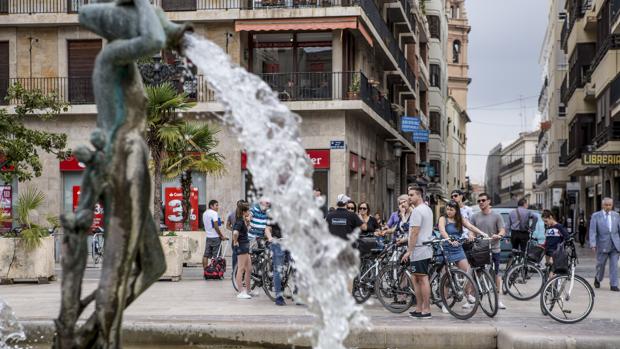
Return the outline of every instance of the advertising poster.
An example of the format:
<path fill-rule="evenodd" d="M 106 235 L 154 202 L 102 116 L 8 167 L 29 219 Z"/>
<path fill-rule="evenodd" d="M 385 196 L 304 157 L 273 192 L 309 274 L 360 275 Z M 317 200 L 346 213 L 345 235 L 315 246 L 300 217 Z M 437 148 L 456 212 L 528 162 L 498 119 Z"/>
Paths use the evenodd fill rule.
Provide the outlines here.
<path fill-rule="evenodd" d="M 6 220 L 0 226 L 0 232 L 6 232 L 12 229 L 12 187 L 9 185 L 0 186 L 0 211 L 3 215 Z"/>
<path fill-rule="evenodd" d="M 183 218 L 182 199 L 183 201 L 182 190 L 180 187 L 165 187 L 165 197 L 164 201 L 165 207 L 165 223 L 170 231 L 179 231 L 183 230 Z M 198 230 L 199 226 L 198 215 L 198 188 L 192 188 L 190 196 L 190 215 L 189 219 L 190 225 L 190 229 L 194 231 Z"/>
<path fill-rule="evenodd" d="M 102 227 L 104 222 L 103 221 L 103 206 L 98 202 L 95 206 L 93 218 L 93 222 L 91 226 L 91 231 L 98 227 Z M 73 196 L 72 207 L 74 213 L 79 203 L 80 193 L 80 186 L 73 186 L 72 191 L 73 189 Z"/>

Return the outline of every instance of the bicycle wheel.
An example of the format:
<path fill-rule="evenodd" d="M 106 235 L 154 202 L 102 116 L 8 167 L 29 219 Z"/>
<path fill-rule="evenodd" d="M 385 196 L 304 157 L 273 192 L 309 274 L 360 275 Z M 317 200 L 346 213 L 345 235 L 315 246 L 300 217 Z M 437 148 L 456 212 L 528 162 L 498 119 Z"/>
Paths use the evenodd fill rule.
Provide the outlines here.
<path fill-rule="evenodd" d="M 507 271 L 506 280 L 506 287 L 509 295 L 518 300 L 523 300 L 523 301 L 532 299 L 538 295 L 541 291 L 544 283 L 544 272 L 538 267 L 530 262 L 525 265 L 516 265 Z"/>
<path fill-rule="evenodd" d="M 480 307 L 483 311 L 488 317 L 493 317 L 497 314 L 498 308 L 498 302 L 499 302 L 496 285 L 494 279 L 488 271 L 484 269 L 478 269 L 474 272 L 476 272 L 477 284 L 480 295 Z"/>
<path fill-rule="evenodd" d="M 430 279 L 429 280 L 431 288 L 431 300 L 430 298 L 431 303 L 436 305 L 439 309 L 443 309 L 443 304 L 440 293 L 440 285 L 441 275 L 440 270 L 435 270 L 435 272 L 431 273 Z"/>
<path fill-rule="evenodd" d="M 353 287 L 352 294 L 357 304 L 362 304 L 368 300 L 372 294 L 371 290 L 366 284 L 365 280 L 360 280 L 359 276 L 353 280 Z"/>
<path fill-rule="evenodd" d="M 375 294 L 383 306 L 389 311 L 393 313 L 402 313 L 409 309 L 416 301 L 413 285 L 411 280 L 405 271 L 397 265 L 388 265 L 381 269 L 375 283 Z"/>
<path fill-rule="evenodd" d="M 273 263 L 265 263 L 261 274 L 262 280 L 262 287 L 265 293 L 272 301 L 276 301 L 276 293 L 275 291 L 273 274 L 274 274 Z"/>
<path fill-rule="evenodd" d="M 589 315 L 593 308 L 594 302 L 594 291 L 588 282 L 583 278 L 575 274 L 572 279 L 570 275 L 558 275 L 549 280 L 544 286 L 540 299 L 541 306 L 541 310 L 556 321 L 567 324 L 576 323 L 584 319 Z"/>
<path fill-rule="evenodd" d="M 440 289 L 441 298 L 447 309 L 451 315 L 458 319 L 463 320 L 471 318 L 476 312 L 480 302 L 479 293 L 472 278 L 465 272 L 461 270 L 452 270 L 445 273 L 441 280 Z M 474 302 L 470 303 L 468 299 L 468 294 L 474 297 Z"/>

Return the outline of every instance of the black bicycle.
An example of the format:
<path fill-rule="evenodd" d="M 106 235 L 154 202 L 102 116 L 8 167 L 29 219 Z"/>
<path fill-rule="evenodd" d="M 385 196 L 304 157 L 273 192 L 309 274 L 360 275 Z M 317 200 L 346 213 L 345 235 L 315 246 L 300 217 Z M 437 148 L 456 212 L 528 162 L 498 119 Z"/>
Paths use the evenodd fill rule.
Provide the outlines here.
<path fill-rule="evenodd" d="M 262 273 L 266 264 L 271 264 L 271 252 L 267 243 L 260 240 L 256 240 L 256 246 L 251 248 L 250 255 L 252 267 L 250 278 L 250 290 L 252 291 L 256 288 L 262 287 L 263 278 Z M 236 282 L 236 276 L 238 268 L 238 263 L 234 268 L 232 274 L 232 283 L 235 291 L 240 291 Z"/>
<path fill-rule="evenodd" d="M 358 304 L 361 304 L 367 301 L 375 292 L 375 286 L 377 277 L 382 266 L 386 264 L 386 260 L 393 254 L 393 245 L 390 245 L 383 249 L 378 249 L 374 248 L 369 250 L 360 249 L 360 274 L 354 278 L 353 283 L 352 295 Z"/>
<path fill-rule="evenodd" d="M 491 238 L 477 237 L 471 248 L 466 251 L 469 263 L 472 269 L 472 274 L 477 288 L 480 294 L 480 307 L 488 317 L 493 317 L 497 314 L 499 299 L 495 279 L 495 273 L 490 273 L 487 267 L 492 264 L 492 252 L 490 245 Z"/>
<path fill-rule="evenodd" d="M 508 263 L 502 281 L 506 292 L 512 297 L 518 300 L 529 300 L 539 295 L 546 280 L 546 274 L 544 270 L 539 264 L 544 254 L 544 248 L 538 245 L 538 240 L 530 234 L 530 238 L 526 246 L 525 252 L 518 249 L 512 249 L 512 258 Z"/>
<path fill-rule="evenodd" d="M 281 289 L 284 295 L 292 296 L 295 292 L 295 270 L 293 261 L 287 253 L 285 253 L 284 262 L 280 271 L 281 285 Z M 265 261 L 263 265 L 262 276 L 262 287 L 265 293 L 272 301 L 276 301 L 276 295 L 274 279 L 274 271 L 272 259 Z"/>

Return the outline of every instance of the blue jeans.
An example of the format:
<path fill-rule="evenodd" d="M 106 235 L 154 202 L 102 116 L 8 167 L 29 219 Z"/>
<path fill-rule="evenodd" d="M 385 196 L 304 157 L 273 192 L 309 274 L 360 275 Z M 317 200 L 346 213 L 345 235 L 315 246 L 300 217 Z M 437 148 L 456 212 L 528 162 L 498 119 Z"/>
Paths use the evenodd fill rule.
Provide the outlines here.
<path fill-rule="evenodd" d="M 282 288 L 282 280 L 281 280 L 283 268 L 285 260 L 285 253 L 277 241 L 271 244 L 272 255 L 273 275 L 274 289 L 277 297 L 283 297 Z"/>

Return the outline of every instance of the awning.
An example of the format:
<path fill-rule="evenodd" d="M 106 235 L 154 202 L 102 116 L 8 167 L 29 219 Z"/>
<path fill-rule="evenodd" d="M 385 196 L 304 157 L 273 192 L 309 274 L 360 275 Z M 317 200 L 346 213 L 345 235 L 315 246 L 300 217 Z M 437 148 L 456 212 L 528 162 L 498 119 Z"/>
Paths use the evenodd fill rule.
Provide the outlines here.
<path fill-rule="evenodd" d="M 370 46 L 373 46 L 372 38 L 366 29 L 357 17 L 330 17 L 326 18 L 313 18 L 291 19 L 246 20 L 239 20 L 235 22 L 235 31 L 314 31 L 344 29 L 350 29 L 359 30 L 360 34 L 366 39 Z"/>

